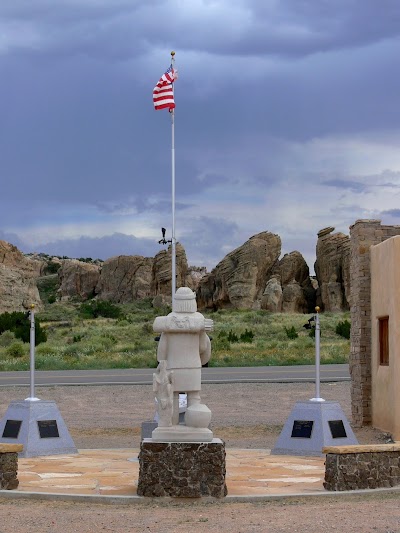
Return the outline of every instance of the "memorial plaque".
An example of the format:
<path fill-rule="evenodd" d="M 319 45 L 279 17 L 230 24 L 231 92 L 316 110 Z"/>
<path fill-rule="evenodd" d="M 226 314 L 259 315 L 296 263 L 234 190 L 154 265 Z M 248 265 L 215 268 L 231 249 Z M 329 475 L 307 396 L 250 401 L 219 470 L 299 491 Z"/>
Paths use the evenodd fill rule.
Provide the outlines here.
<path fill-rule="evenodd" d="M 3 431 L 2 438 L 13 438 L 17 439 L 19 434 L 22 422 L 21 420 L 7 420 Z"/>
<path fill-rule="evenodd" d="M 59 437 L 59 435 L 58 428 L 56 420 L 42 420 L 37 422 L 39 430 L 40 438 L 55 438 Z"/>
<path fill-rule="evenodd" d="M 345 431 L 344 425 L 342 420 L 334 420 L 332 421 L 328 421 L 332 437 L 333 438 L 347 438 L 346 429 Z"/>
<path fill-rule="evenodd" d="M 307 438 L 307 439 L 311 438 L 312 431 L 313 427 L 313 421 L 301 420 L 296 420 L 293 422 L 293 426 L 291 436 L 293 438 Z"/>

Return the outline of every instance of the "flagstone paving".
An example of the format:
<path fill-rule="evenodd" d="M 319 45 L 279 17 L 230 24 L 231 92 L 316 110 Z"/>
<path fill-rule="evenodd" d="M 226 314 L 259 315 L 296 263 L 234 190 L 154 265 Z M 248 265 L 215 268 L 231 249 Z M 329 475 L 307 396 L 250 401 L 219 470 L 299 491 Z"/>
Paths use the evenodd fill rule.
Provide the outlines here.
<path fill-rule="evenodd" d="M 59 455 L 31 458 L 20 458 L 18 477 L 20 483 L 17 491 L 75 494 L 136 496 L 139 465 L 137 449 L 109 449 L 95 450 L 83 449 L 76 455 Z M 324 472 L 324 458 L 284 456 L 270 455 L 270 450 L 232 449 L 227 448 L 226 453 L 226 461 L 227 469 L 226 480 L 229 496 L 265 496 L 274 494 L 309 493 L 324 492 L 323 484 Z"/>

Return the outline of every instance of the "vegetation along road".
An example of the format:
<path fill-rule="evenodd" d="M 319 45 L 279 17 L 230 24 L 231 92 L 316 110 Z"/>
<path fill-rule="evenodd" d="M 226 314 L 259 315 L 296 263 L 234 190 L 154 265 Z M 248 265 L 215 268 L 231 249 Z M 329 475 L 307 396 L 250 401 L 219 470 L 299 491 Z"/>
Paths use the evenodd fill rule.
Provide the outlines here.
<path fill-rule="evenodd" d="M 311 365 L 300 365 L 296 366 L 279 366 L 203 368 L 203 383 L 221 383 L 282 382 L 309 382 L 315 380 L 315 367 Z M 108 370 L 76 370 L 54 371 L 36 371 L 35 376 L 35 384 L 40 385 L 66 385 L 125 384 L 129 385 L 138 384 L 152 384 L 154 369 L 110 369 Z M 329 382 L 338 381 L 346 381 L 350 379 L 349 374 L 348 364 L 321 365 L 321 381 Z M 29 371 L 12 371 L 10 372 L 0 372 L 0 386 L 10 386 L 29 385 L 30 381 Z"/>

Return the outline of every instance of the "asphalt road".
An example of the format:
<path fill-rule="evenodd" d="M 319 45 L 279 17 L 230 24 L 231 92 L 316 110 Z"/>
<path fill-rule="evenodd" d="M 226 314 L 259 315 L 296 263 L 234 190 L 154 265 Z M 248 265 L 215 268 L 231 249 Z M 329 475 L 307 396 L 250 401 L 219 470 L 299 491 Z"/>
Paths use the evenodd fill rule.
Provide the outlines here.
<path fill-rule="evenodd" d="M 277 382 L 315 382 L 315 368 L 312 364 L 302 366 L 236 367 L 212 368 L 202 368 L 202 383 Z M 35 371 L 35 385 L 96 385 L 103 384 L 118 385 L 152 384 L 154 369 L 112 369 L 108 370 L 78 370 L 56 371 Z M 350 380 L 348 364 L 336 364 L 334 365 L 321 365 L 320 382 L 346 381 Z M 17 372 L 0 372 L 0 387 L 9 386 L 28 386 L 30 382 L 30 371 L 19 371 Z"/>

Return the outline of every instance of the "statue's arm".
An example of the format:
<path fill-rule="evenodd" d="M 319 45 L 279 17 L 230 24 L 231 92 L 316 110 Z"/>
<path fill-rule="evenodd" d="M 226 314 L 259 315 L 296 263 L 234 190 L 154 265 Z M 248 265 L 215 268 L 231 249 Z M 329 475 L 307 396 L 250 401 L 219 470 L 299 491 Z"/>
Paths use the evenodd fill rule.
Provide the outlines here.
<path fill-rule="evenodd" d="M 162 332 L 160 338 L 158 342 L 157 355 L 157 360 L 159 361 L 168 359 L 167 358 L 167 343 L 168 345 L 167 336 L 163 333 Z"/>
<path fill-rule="evenodd" d="M 201 364 L 203 365 L 207 363 L 210 359 L 211 355 L 211 342 L 208 336 L 205 332 L 201 332 L 200 335 L 200 343 L 199 347 L 200 351 L 200 356 Z"/>

